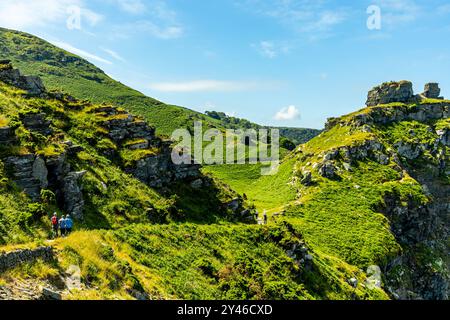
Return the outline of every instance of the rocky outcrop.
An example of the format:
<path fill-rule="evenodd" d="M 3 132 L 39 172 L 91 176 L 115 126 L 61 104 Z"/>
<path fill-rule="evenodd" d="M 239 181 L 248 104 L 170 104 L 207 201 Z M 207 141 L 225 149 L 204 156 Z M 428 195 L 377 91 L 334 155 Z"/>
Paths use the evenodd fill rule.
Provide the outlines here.
<path fill-rule="evenodd" d="M 200 170 L 200 166 L 196 164 L 185 164 L 177 165 L 173 164 L 171 157 L 171 141 L 164 141 L 157 137 L 154 128 L 150 126 L 145 122 L 122 110 L 111 106 L 104 106 L 92 110 L 97 116 L 105 117 L 101 124 L 107 131 L 107 137 L 113 141 L 118 147 L 118 149 L 128 149 L 134 151 L 139 150 L 156 149 L 158 152 L 152 152 L 135 161 L 124 166 L 124 170 L 149 186 L 156 188 L 160 188 L 168 186 L 171 182 L 183 180 L 197 180 L 201 175 Z M 105 155 L 114 161 L 118 151 L 113 150 L 109 150 Z"/>
<path fill-rule="evenodd" d="M 411 82 L 407 81 L 402 81 L 398 82 L 393 82 L 385 83 L 372 89 L 368 94 L 366 105 L 369 106 L 374 106 L 382 104 L 387 104 L 395 102 L 401 102 L 405 103 L 411 101 L 414 97 L 413 86 Z"/>
<path fill-rule="evenodd" d="M 388 125 L 392 123 L 404 121 L 412 121 L 427 122 L 435 120 L 450 118 L 450 103 L 444 101 L 440 103 L 431 103 L 397 106 L 376 106 L 362 111 L 351 117 L 337 118 L 330 118 L 326 125 L 326 130 L 338 125 L 344 126 L 349 125 L 353 127 L 361 127 L 375 125 Z"/>
<path fill-rule="evenodd" d="M 10 61 L 4 60 L 0 62 L 0 80 L 6 83 L 17 87 L 26 91 L 31 95 L 40 95 L 45 94 L 46 90 L 41 79 L 35 76 L 23 76 L 18 69 L 14 69 Z"/>
<path fill-rule="evenodd" d="M 121 145 L 127 142 L 140 139 L 140 144 L 144 144 L 147 148 L 152 142 L 157 144 L 158 140 L 155 134 L 155 128 L 151 127 L 147 123 L 124 111 L 114 107 L 108 106 L 107 106 L 93 110 L 97 115 L 101 115 L 105 117 L 102 125 L 108 132 L 107 136 L 118 145 Z M 131 148 L 133 148 L 133 144 L 130 144 Z"/>
<path fill-rule="evenodd" d="M 436 99 L 443 99 L 440 95 L 441 89 L 440 91 L 439 84 L 437 83 L 428 83 L 425 85 L 425 89 L 423 94 L 422 95 L 427 98 Z"/>
<path fill-rule="evenodd" d="M 30 249 L 18 250 L 3 254 L 0 253 L 0 273 L 16 267 L 24 263 L 28 263 L 38 260 L 36 259 L 41 259 L 45 261 L 49 261 L 53 259 L 53 247 L 40 247 L 36 249 Z"/>
<path fill-rule="evenodd" d="M 64 152 L 62 155 L 46 158 L 30 154 L 8 157 L 4 159 L 5 167 L 12 180 L 30 197 L 32 201 L 37 202 L 41 200 L 41 190 L 46 189 L 53 190 L 59 203 L 64 210 L 75 218 L 80 219 L 83 217 L 83 209 L 84 205 L 81 180 L 85 172 L 71 172 L 70 166 L 66 160 L 66 156 Z"/>

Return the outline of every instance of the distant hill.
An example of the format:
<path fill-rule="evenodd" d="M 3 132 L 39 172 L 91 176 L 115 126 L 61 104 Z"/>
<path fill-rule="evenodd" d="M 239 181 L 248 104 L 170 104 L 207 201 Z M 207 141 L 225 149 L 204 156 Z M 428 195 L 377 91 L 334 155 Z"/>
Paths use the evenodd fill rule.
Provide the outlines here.
<path fill-rule="evenodd" d="M 237 128 L 256 129 L 265 127 L 244 119 L 230 116 L 222 112 L 212 111 L 206 111 L 205 114 L 210 117 L 217 120 L 221 121 L 222 126 L 229 129 L 239 129 Z M 310 140 L 319 134 L 322 131 L 315 129 L 298 128 L 282 127 L 267 127 L 270 128 L 275 128 L 280 130 L 280 135 L 290 140 L 296 145 L 302 144 Z"/>

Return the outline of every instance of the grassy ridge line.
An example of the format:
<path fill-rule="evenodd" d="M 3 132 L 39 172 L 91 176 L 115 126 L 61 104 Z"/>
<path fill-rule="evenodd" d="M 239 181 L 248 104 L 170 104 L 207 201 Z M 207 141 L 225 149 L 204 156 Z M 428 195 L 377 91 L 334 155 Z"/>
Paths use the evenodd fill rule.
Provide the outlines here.
<path fill-rule="evenodd" d="M 157 128 L 159 135 L 170 135 L 175 129 L 193 126 L 194 120 L 201 120 L 213 127 L 221 127 L 220 122 L 200 113 L 182 107 L 165 104 L 147 96 L 119 82 L 112 79 L 96 66 L 77 56 L 59 48 L 37 37 L 21 32 L 0 28 L 0 59 L 10 59 L 23 73 L 40 76 L 48 89 L 63 91 L 81 99 L 86 99 L 96 103 L 108 103 L 124 107 L 130 112 L 143 117 Z"/>

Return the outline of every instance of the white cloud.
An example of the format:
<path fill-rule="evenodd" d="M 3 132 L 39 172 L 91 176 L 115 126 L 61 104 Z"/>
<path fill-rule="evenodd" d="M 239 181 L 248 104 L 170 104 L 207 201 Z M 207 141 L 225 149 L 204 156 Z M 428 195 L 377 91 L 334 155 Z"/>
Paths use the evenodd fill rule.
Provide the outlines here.
<path fill-rule="evenodd" d="M 50 24 L 60 23 L 64 23 L 69 16 L 67 10 L 72 6 L 80 7 L 82 23 L 86 22 L 91 26 L 95 25 L 103 19 L 104 17 L 86 8 L 82 0 L 42 0 L 38 1 L 32 0 L 0 0 L 0 25 L 7 28 L 24 30 L 23 29 L 46 26 Z"/>
<path fill-rule="evenodd" d="M 258 48 L 261 54 L 266 57 L 271 58 L 275 58 L 277 55 L 273 42 L 265 41 L 261 41 Z"/>
<path fill-rule="evenodd" d="M 100 49 L 109 55 L 113 58 L 117 60 L 122 62 L 126 62 L 126 60 L 116 52 L 110 49 L 101 47 Z"/>
<path fill-rule="evenodd" d="M 272 59 L 277 57 L 281 54 L 288 54 L 291 48 L 287 43 L 281 43 L 270 41 L 261 41 L 257 44 L 252 44 L 252 47 L 256 49 L 261 55 L 267 58 Z"/>
<path fill-rule="evenodd" d="M 143 1 L 139 0 L 116 0 L 120 8 L 125 11 L 132 14 L 138 14 L 143 13 L 145 12 L 147 8 Z"/>
<path fill-rule="evenodd" d="M 70 44 L 64 42 L 56 41 L 49 41 L 56 46 L 61 48 L 67 51 L 87 59 L 106 64 L 112 64 L 112 62 L 108 60 L 102 58 L 98 56 L 75 47 Z"/>
<path fill-rule="evenodd" d="M 421 7 L 417 4 L 415 0 L 379 0 L 374 3 L 380 6 L 381 10 L 382 18 L 382 23 L 388 27 L 394 27 L 398 25 L 407 23 L 414 22 L 423 11 Z"/>
<path fill-rule="evenodd" d="M 230 81 L 208 80 L 195 80 L 197 81 L 179 82 L 167 82 L 153 83 L 149 85 L 149 88 L 156 91 L 169 92 L 223 92 L 240 91 L 244 91 L 254 89 L 258 87 L 257 83 L 249 82 Z"/>
<path fill-rule="evenodd" d="M 275 120 L 283 121 L 294 120 L 299 118 L 300 116 L 300 112 L 297 108 L 296 106 L 292 105 L 281 109 L 275 116 Z"/>

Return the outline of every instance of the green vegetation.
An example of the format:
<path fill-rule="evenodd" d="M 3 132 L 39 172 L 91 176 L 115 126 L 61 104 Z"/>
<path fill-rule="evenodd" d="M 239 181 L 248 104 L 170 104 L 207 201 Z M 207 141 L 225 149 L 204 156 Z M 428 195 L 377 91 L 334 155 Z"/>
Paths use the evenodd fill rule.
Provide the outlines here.
<path fill-rule="evenodd" d="M 261 175 L 262 164 L 254 165 L 247 164 L 245 165 L 230 165 L 208 166 L 203 169 L 204 172 L 211 174 L 218 179 L 228 184 L 232 189 L 245 196 L 250 200 L 260 212 L 267 209 L 270 213 L 280 211 L 284 208 L 282 207 L 296 199 L 296 189 L 290 184 L 292 177 L 292 173 L 295 160 L 291 158 L 285 160 L 280 166 L 278 172 L 275 176 L 267 176 Z"/>

